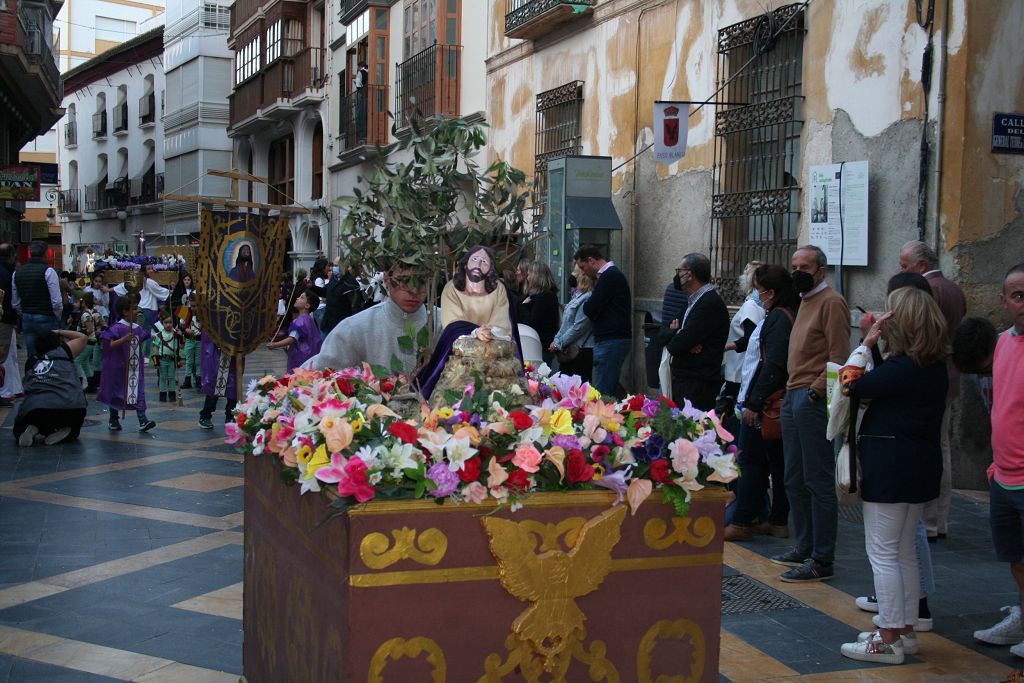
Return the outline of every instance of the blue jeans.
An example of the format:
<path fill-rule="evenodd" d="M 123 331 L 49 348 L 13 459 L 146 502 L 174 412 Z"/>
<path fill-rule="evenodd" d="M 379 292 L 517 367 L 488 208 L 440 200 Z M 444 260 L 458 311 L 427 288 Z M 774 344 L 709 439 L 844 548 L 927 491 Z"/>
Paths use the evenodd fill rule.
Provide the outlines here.
<path fill-rule="evenodd" d="M 27 358 L 32 358 L 35 354 L 36 347 L 35 345 L 36 337 L 40 332 L 60 329 L 61 325 L 59 320 L 56 316 L 26 313 L 22 315 L 22 330 L 26 348 Z"/>
<path fill-rule="evenodd" d="M 934 576 L 931 553 L 927 538 L 927 533 L 925 524 L 923 519 L 918 522 L 915 534 L 915 546 L 917 557 L 920 580 L 920 597 L 923 598 L 927 597 L 935 592 Z"/>
<path fill-rule="evenodd" d="M 788 524 L 789 504 L 784 485 L 784 467 L 783 446 L 781 440 L 763 440 L 760 429 L 744 423 L 740 425 L 738 443 L 739 450 L 738 461 L 741 473 L 736 483 L 736 508 L 733 518 L 733 523 L 745 526 L 752 526 L 762 513 L 770 477 L 772 489 L 772 503 L 770 513 L 766 521 L 773 525 L 784 526 Z"/>
<path fill-rule="evenodd" d="M 827 415 L 824 400 L 812 404 L 808 398 L 809 387 L 800 387 L 787 391 L 781 411 L 785 468 L 785 486 L 791 509 L 791 517 L 797 552 L 827 565 L 834 560 L 838 520 L 838 503 L 835 490 L 835 454 L 832 442 L 826 438 Z"/>
<path fill-rule="evenodd" d="M 631 349 L 632 343 L 630 339 L 614 339 L 596 342 L 593 349 L 593 379 L 591 384 L 600 391 L 602 395 L 616 396 L 617 388 L 622 366 L 627 355 Z"/>

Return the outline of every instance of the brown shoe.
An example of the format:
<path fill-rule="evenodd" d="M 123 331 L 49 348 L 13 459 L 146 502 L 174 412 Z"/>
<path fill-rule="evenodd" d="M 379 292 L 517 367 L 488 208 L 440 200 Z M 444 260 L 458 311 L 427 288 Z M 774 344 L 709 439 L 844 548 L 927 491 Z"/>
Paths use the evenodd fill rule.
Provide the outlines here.
<path fill-rule="evenodd" d="M 723 537 L 725 541 L 738 542 L 751 540 L 753 536 L 753 532 L 751 528 L 734 524 L 731 524 L 725 527 Z"/>
<path fill-rule="evenodd" d="M 752 530 L 754 533 L 772 536 L 778 538 L 789 538 L 789 530 L 787 525 L 774 525 L 769 522 L 762 522 L 754 526 Z"/>

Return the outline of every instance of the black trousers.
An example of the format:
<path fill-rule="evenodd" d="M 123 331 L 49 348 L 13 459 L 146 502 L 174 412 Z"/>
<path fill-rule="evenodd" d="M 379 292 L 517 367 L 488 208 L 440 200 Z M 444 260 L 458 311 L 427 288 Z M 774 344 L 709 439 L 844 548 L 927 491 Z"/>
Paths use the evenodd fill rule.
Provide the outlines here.
<path fill-rule="evenodd" d="M 35 426 L 41 435 L 45 436 L 64 428 L 71 427 L 71 433 L 59 443 L 71 442 L 78 438 L 87 412 L 85 408 L 79 409 L 36 409 L 18 417 L 13 427 L 13 434 L 16 439 L 31 425 Z"/>
<path fill-rule="evenodd" d="M 574 359 L 566 361 L 559 361 L 559 370 L 562 374 L 571 375 L 579 375 L 583 381 L 590 382 L 592 378 L 593 366 L 593 349 L 588 347 L 583 347 Z"/>
<path fill-rule="evenodd" d="M 684 399 L 689 399 L 693 406 L 702 411 L 709 411 L 714 408 L 721 384 L 720 380 L 709 381 L 691 378 L 683 378 L 679 379 L 673 378 L 673 393 L 672 397 L 675 403 L 682 406 Z"/>
<path fill-rule="evenodd" d="M 207 395 L 206 394 L 203 407 L 200 412 L 200 418 L 205 419 L 211 419 L 217 405 L 218 397 Z M 237 404 L 237 400 L 233 399 L 226 399 L 225 412 L 225 418 L 227 422 L 233 419 L 233 412 Z"/>

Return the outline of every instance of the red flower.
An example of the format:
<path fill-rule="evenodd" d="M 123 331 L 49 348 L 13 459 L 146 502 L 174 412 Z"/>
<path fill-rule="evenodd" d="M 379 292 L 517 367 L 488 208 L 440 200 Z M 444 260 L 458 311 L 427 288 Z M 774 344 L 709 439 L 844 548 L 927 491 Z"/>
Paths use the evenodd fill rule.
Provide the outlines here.
<path fill-rule="evenodd" d="M 365 462 L 356 456 L 349 459 L 344 468 L 345 476 L 338 482 L 339 493 L 343 496 L 354 496 L 358 502 L 363 503 L 373 499 L 375 495 L 375 489 L 368 482 Z"/>
<path fill-rule="evenodd" d="M 590 454 L 591 462 L 599 462 L 606 458 L 610 451 L 609 447 L 602 445 L 592 446 Z"/>
<path fill-rule="evenodd" d="M 630 411 L 637 412 L 641 410 L 644 404 L 645 400 L 645 396 L 642 394 L 636 394 L 629 398 L 627 405 Z"/>
<path fill-rule="evenodd" d="M 388 433 L 396 437 L 406 444 L 416 444 L 418 439 L 418 431 L 415 427 L 405 422 L 397 421 L 388 426 Z"/>
<path fill-rule="evenodd" d="M 478 480 L 481 472 L 481 457 L 473 457 L 463 463 L 463 469 L 458 472 L 459 479 L 464 483 L 470 483 Z"/>
<path fill-rule="evenodd" d="M 668 460 L 663 458 L 660 458 L 651 462 L 650 466 L 649 475 L 652 480 L 656 482 L 666 484 L 671 483 L 671 471 Z"/>
<path fill-rule="evenodd" d="M 671 399 L 663 395 L 659 394 L 658 399 L 663 403 L 670 408 L 678 408 L 677 404 Z"/>
<path fill-rule="evenodd" d="M 380 381 L 380 391 L 384 393 L 389 393 L 395 390 L 395 382 L 389 379 L 384 379 Z"/>
<path fill-rule="evenodd" d="M 335 383 L 338 389 L 344 396 L 352 396 L 355 390 L 354 385 L 349 379 L 344 378 L 340 378 L 335 381 Z"/>
<path fill-rule="evenodd" d="M 515 470 L 510 472 L 508 478 L 505 483 L 510 490 L 520 492 L 525 492 L 529 486 L 528 473 L 522 470 Z"/>
<path fill-rule="evenodd" d="M 520 431 L 526 430 L 533 426 L 533 420 L 529 415 L 521 411 L 511 411 L 509 414 L 515 428 Z"/>
<path fill-rule="evenodd" d="M 577 449 L 573 449 L 569 453 L 567 457 L 568 464 L 566 474 L 567 481 L 571 484 L 588 482 L 593 479 L 595 471 L 592 465 L 588 464 L 585 457 L 581 451 Z"/>
<path fill-rule="evenodd" d="M 239 428 L 244 428 L 246 420 L 246 416 L 243 412 L 239 411 L 236 416 L 236 423 Z"/>

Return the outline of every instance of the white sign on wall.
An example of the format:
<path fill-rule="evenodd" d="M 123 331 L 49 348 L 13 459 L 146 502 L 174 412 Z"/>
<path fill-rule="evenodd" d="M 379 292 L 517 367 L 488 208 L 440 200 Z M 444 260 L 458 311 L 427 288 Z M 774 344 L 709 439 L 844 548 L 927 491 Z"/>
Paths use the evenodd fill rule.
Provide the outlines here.
<path fill-rule="evenodd" d="M 654 103 L 654 138 L 655 158 L 659 163 L 669 164 L 684 158 L 686 154 L 688 131 L 688 120 L 689 104 L 684 102 L 671 102 L 659 101 Z"/>
<path fill-rule="evenodd" d="M 869 205 L 868 184 L 868 161 L 860 161 L 811 167 L 808 214 L 810 218 L 810 243 L 820 247 L 825 253 L 830 265 L 868 266 L 868 209 Z"/>

